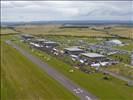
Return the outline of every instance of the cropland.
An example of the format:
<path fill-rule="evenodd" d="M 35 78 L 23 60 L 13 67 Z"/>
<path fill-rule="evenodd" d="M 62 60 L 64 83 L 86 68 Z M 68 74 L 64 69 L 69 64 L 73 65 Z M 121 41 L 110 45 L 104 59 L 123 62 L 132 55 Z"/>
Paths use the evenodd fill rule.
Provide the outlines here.
<path fill-rule="evenodd" d="M 114 27 L 108 30 L 108 32 L 109 30 L 111 34 L 118 35 L 119 36 L 128 38 L 133 39 L 133 28 L 131 27 L 122 27 L 118 26 L 120 27 Z"/>
<path fill-rule="evenodd" d="M 97 37 L 112 37 L 113 34 L 113 36 L 116 35 L 124 38 L 128 38 L 133 39 L 133 29 L 132 27 L 124 26 L 112 26 L 112 27 L 108 29 L 104 29 L 104 26 L 100 26 L 95 28 L 91 27 L 87 28 L 61 28 L 61 25 L 25 25 L 23 26 L 18 26 L 15 28 L 18 32 L 19 31 L 23 33 L 32 34 L 39 35 L 37 34 L 50 35 L 65 35 L 69 36 L 67 35 L 74 36 L 82 36 Z"/>
<path fill-rule="evenodd" d="M 21 32 L 24 33 L 37 35 L 41 34 L 42 35 L 58 35 L 73 36 L 84 36 L 95 37 L 99 36 L 97 37 L 111 37 L 111 35 L 107 34 L 106 33 L 106 32 L 99 31 L 87 28 L 60 28 L 60 26 L 58 25 L 43 25 L 39 26 L 33 25 L 28 26 L 30 25 L 26 26 L 19 26 L 15 28 L 16 30 Z"/>

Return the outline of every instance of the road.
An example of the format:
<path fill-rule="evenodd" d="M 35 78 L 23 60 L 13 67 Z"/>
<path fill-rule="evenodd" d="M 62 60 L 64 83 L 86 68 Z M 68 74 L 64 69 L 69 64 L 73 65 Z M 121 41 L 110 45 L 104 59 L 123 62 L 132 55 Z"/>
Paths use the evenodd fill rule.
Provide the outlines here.
<path fill-rule="evenodd" d="M 31 61 L 37 65 L 41 68 L 50 76 L 61 84 L 71 92 L 75 95 L 81 99 L 79 100 L 97 100 L 98 98 L 87 91 L 79 86 L 79 85 L 76 84 L 66 77 L 60 73 L 58 72 L 53 68 L 44 62 L 42 61 L 38 58 L 34 56 L 28 52 L 17 45 L 10 41 L 6 41 L 7 44 L 11 46 L 17 50 Z"/>

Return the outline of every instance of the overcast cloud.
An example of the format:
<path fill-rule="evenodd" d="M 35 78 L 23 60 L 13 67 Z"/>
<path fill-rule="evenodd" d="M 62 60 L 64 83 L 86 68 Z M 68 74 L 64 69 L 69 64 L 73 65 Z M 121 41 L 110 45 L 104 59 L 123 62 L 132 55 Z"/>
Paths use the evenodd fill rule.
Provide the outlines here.
<path fill-rule="evenodd" d="M 2 21 L 30 21 L 49 20 L 131 20 L 133 15 L 133 7 L 132 9 L 133 4 L 132 1 L 107 1 L 109 2 L 101 1 L 1 1 L 1 8 L 2 13 L 1 18 Z"/>

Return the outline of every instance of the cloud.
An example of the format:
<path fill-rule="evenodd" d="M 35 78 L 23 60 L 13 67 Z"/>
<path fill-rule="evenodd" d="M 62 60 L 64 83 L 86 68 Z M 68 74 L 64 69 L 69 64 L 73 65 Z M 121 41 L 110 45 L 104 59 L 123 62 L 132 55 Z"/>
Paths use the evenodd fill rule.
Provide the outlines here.
<path fill-rule="evenodd" d="M 131 2 L 132 1 L 107 1 L 109 2 L 101 1 L 3 1 L 1 2 L 2 8 L 2 15 L 1 17 L 2 21 L 24 21 L 43 20 L 126 20 L 131 20 L 131 16 L 133 15 L 133 11 L 131 10 L 133 5 Z"/>

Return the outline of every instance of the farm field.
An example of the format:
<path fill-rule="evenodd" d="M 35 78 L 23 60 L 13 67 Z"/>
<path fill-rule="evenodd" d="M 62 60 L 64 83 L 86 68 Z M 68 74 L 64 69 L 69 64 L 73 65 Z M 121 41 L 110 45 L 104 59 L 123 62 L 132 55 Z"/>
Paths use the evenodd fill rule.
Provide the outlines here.
<path fill-rule="evenodd" d="M 114 34 L 122 37 L 126 37 L 132 39 L 133 39 L 133 27 L 114 27 L 108 30 L 111 34 Z"/>
<path fill-rule="evenodd" d="M 98 31 L 87 28 L 60 28 L 60 26 L 58 25 L 46 25 L 38 26 L 40 25 L 36 26 L 32 25 L 30 26 L 19 26 L 15 28 L 17 30 L 22 32 L 23 33 L 32 34 L 39 35 L 37 34 L 48 35 L 60 35 L 75 36 L 82 36 L 97 37 L 110 37 L 112 36 L 105 33 L 107 32 Z"/>
<path fill-rule="evenodd" d="M 1 58 L 1 100 L 46 100 L 44 99 L 49 100 L 76 100 L 79 99 L 72 94 L 66 89 L 61 85 L 53 79 L 31 62 L 14 49 L 9 46 L 2 41 L 1 45 L 2 49 L 1 54 L 2 54 Z M 11 37 L 4 37 L 5 39 Z M 3 41 L 3 37 L 2 35 L 2 39 Z"/>
<path fill-rule="evenodd" d="M 104 80 L 103 77 L 106 76 L 100 73 L 87 74 L 78 70 L 58 59 L 38 50 L 31 51 L 29 48 L 29 47 L 22 43 L 17 41 L 16 43 L 20 45 L 24 48 L 28 50 L 30 52 L 46 62 L 54 68 L 56 69 L 63 74 L 85 89 L 89 91 L 93 94 L 100 98 L 102 100 L 106 100 L 110 98 L 112 100 L 131 100 L 133 97 L 133 93 L 132 95 L 133 90 L 132 87 L 130 87 L 126 85 L 127 83 L 123 81 L 117 79 L 110 76 L 110 80 Z M 73 69 L 74 71 L 75 72 L 71 73 L 68 71 L 70 70 Z"/>

